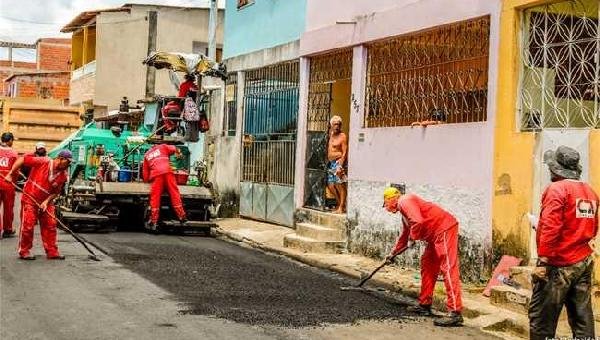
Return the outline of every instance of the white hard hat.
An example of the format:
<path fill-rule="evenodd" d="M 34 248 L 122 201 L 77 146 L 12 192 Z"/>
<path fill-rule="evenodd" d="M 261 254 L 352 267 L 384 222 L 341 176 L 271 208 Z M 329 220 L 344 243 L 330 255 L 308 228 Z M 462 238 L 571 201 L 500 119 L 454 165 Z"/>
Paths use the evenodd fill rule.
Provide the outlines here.
<path fill-rule="evenodd" d="M 35 147 L 36 151 L 38 149 L 44 148 L 44 149 L 46 148 L 46 144 L 43 142 L 39 142 L 37 143 L 36 143 Z"/>

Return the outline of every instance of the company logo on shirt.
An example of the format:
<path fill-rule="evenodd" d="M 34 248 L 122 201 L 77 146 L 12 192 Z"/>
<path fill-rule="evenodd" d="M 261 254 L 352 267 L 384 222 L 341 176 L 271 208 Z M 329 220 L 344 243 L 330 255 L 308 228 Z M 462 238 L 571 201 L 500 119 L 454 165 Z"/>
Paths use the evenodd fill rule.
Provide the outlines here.
<path fill-rule="evenodd" d="M 158 157 L 160 157 L 161 153 L 160 150 L 157 150 L 153 151 L 146 156 L 146 159 L 149 161 L 154 159 Z"/>
<path fill-rule="evenodd" d="M 0 157 L 0 167 L 8 168 L 7 167 L 9 166 L 9 158 L 7 157 Z"/>
<path fill-rule="evenodd" d="M 576 218 L 595 218 L 598 206 L 598 202 L 596 201 L 589 200 L 585 199 L 576 199 Z"/>

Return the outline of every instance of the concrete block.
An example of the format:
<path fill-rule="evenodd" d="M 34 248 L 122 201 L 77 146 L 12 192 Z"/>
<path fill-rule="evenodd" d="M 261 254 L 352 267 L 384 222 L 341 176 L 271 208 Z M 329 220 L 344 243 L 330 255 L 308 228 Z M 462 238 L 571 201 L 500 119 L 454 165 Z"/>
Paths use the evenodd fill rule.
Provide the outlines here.
<path fill-rule="evenodd" d="M 527 266 L 519 266 L 515 267 L 510 267 L 510 275 L 511 279 L 520 285 L 520 288 L 531 290 L 533 285 L 532 284 L 531 275 L 533 272 L 533 267 Z"/>
<path fill-rule="evenodd" d="M 317 253 L 321 253 L 338 254 L 343 252 L 346 246 L 346 242 L 333 241 L 321 241 L 306 237 L 300 236 L 296 234 L 289 234 L 284 237 L 284 246 L 289 248 L 293 248 L 302 250 L 306 252 Z"/>
<path fill-rule="evenodd" d="M 301 217 L 298 222 L 306 222 L 325 227 L 332 228 L 337 228 L 346 231 L 347 219 L 346 215 L 330 213 L 306 208 L 300 208 L 296 215 Z"/>
<path fill-rule="evenodd" d="M 490 301 L 492 305 L 493 305 L 523 314 L 527 314 L 531 297 L 531 291 L 524 289 L 517 289 L 507 286 L 496 286 L 491 289 Z"/>
<path fill-rule="evenodd" d="M 311 223 L 296 223 L 296 233 L 297 235 L 321 241 L 346 241 L 346 236 L 343 230 L 336 228 L 331 228 L 313 224 Z"/>

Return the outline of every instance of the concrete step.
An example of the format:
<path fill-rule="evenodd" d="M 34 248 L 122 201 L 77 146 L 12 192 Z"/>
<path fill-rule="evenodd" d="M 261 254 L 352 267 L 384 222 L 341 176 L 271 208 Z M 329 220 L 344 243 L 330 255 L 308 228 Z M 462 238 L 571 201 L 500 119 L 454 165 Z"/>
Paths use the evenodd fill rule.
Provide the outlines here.
<path fill-rule="evenodd" d="M 299 236 L 310 238 L 321 241 L 345 241 L 346 237 L 344 230 L 336 228 L 330 228 L 317 225 L 310 223 L 296 223 L 296 234 Z"/>
<path fill-rule="evenodd" d="M 531 291 L 526 289 L 517 289 L 504 285 L 492 287 L 491 291 L 490 300 L 491 304 L 503 308 L 523 314 L 527 314 L 531 297 Z"/>
<path fill-rule="evenodd" d="M 345 214 L 336 214 L 328 212 L 324 212 L 307 208 L 299 208 L 296 213 L 296 222 L 299 223 L 306 223 L 306 222 L 325 227 L 332 228 L 336 228 L 346 230 L 347 219 Z"/>
<path fill-rule="evenodd" d="M 531 276 L 534 268 L 530 266 L 519 266 L 515 267 L 510 267 L 510 275 L 511 279 L 520 285 L 520 288 L 531 290 L 533 286 L 532 283 Z"/>
<path fill-rule="evenodd" d="M 311 238 L 300 236 L 296 234 L 289 234 L 284 236 L 284 246 L 289 248 L 293 248 L 302 250 L 306 252 L 317 253 L 327 253 L 332 254 L 341 253 L 345 250 L 346 242 L 334 241 L 321 241 Z"/>

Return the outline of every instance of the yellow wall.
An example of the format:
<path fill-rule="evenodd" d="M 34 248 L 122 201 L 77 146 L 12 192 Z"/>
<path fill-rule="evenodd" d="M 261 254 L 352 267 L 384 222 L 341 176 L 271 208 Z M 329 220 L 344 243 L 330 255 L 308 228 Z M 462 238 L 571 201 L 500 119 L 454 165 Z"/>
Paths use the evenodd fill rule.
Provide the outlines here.
<path fill-rule="evenodd" d="M 86 44 L 84 47 L 85 51 L 85 55 L 86 57 L 84 61 L 84 65 L 95 60 L 96 59 L 95 55 L 96 51 L 96 31 L 95 27 L 90 27 L 87 29 L 86 38 Z"/>
<path fill-rule="evenodd" d="M 596 192 L 600 195 L 600 130 L 596 129 L 598 130 L 593 130 L 590 134 L 589 144 L 590 152 L 589 160 L 590 168 L 589 176 L 590 182 Z"/>
<path fill-rule="evenodd" d="M 351 85 L 351 79 L 345 79 L 343 80 L 337 80 L 332 84 L 331 105 L 331 115 L 338 115 L 343 119 L 342 131 L 348 135 L 349 133 L 350 111 Z"/>
<path fill-rule="evenodd" d="M 534 165 L 533 160 L 536 137 L 534 132 L 519 132 L 517 118 L 517 100 L 520 61 L 519 36 L 520 11 L 524 8 L 555 2 L 550 0 L 504 0 L 501 17 L 498 88 L 495 134 L 494 169 L 495 190 L 493 200 L 492 222 L 494 255 L 499 256 L 505 254 L 529 258 L 530 228 L 526 215 L 533 210 Z M 597 192 L 600 192 L 600 130 L 591 130 L 589 150 L 590 182 Z M 596 278 L 600 278 L 600 266 L 596 266 Z"/>
<path fill-rule="evenodd" d="M 530 228 L 525 214 L 532 210 L 532 203 L 533 165 L 532 158 L 535 141 L 534 134 L 518 132 L 516 119 L 517 89 L 519 69 L 518 27 L 519 13 L 516 8 L 526 3 L 536 3 L 540 1 L 504 1 L 501 18 L 499 69 L 495 135 L 494 166 L 493 176 L 495 183 L 492 218 L 493 240 L 493 248 L 496 259 L 500 256 L 506 254 L 525 258 L 529 256 L 529 250 Z"/>
<path fill-rule="evenodd" d="M 79 68 L 83 65 L 83 31 L 73 32 L 72 39 L 72 47 L 71 51 L 72 55 L 72 69 L 75 70 Z"/>

